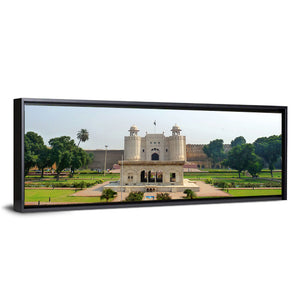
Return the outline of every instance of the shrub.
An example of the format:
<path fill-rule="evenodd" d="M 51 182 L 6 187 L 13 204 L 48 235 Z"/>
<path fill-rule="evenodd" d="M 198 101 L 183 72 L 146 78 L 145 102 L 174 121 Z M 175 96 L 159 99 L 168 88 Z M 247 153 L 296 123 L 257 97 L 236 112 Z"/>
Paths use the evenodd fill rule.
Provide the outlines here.
<path fill-rule="evenodd" d="M 82 189 L 87 187 L 89 185 L 84 181 L 80 181 L 78 182 L 73 182 L 73 187 Z"/>
<path fill-rule="evenodd" d="M 136 201 L 142 201 L 143 199 L 144 193 L 142 192 L 130 192 L 130 194 L 126 197 L 125 201 L 127 202 Z"/>
<path fill-rule="evenodd" d="M 109 189 L 104 189 L 100 198 L 102 199 L 106 199 L 107 202 L 109 199 L 114 198 L 117 194 L 117 192 L 113 191 L 114 190 L 107 188 Z"/>
<path fill-rule="evenodd" d="M 192 199 L 196 198 L 196 196 L 195 192 L 190 189 L 186 189 L 184 192 L 185 195 L 186 193 L 186 197 L 184 197 L 188 199 Z"/>
<path fill-rule="evenodd" d="M 232 186 L 231 182 L 221 181 L 217 181 L 219 182 L 215 182 L 214 186 L 215 184 L 215 186 L 223 189 L 227 188 L 232 187 Z"/>
<path fill-rule="evenodd" d="M 213 184 L 214 182 L 212 178 L 209 178 L 205 180 L 205 183 L 208 184 Z"/>
<path fill-rule="evenodd" d="M 77 174 L 99 174 L 99 172 L 98 171 L 86 170 L 81 170 L 74 172 Z"/>
<path fill-rule="evenodd" d="M 170 193 L 157 193 L 157 200 L 163 200 L 161 201 L 170 200 L 172 199 L 170 195 L 168 194 Z"/>

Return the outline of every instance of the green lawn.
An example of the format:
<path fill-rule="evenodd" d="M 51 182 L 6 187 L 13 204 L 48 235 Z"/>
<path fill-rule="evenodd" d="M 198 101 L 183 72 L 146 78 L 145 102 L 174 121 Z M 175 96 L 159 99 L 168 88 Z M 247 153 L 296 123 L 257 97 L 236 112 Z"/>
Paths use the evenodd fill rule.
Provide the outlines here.
<path fill-rule="evenodd" d="M 282 193 L 281 189 L 246 189 L 242 190 L 236 189 L 229 189 L 228 192 L 231 195 L 236 197 L 253 196 L 266 196 L 281 195 Z"/>
<path fill-rule="evenodd" d="M 77 188 L 76 184 L 77 184 L 83 180 L 87 187 L 88 186 L 92 186 L 96 184 L 101 183 L 99 180 L 102 180 L 102 182 L 107 181 L 115 181 L 119 180 L 120 176 L 119 174 L 106 174 L 105 176 L 102 174 L 77 174 L 72 177 L 73 178 L 65 177 L 60 177 L 59 181 L 55 180 L 57 179 L 52 176 L 49 176 L 42 178 L 39 176 L 26 176 L 25 181 L 25 186 L 28 187 L 48 187 L 53 185 L 56 187 L 61 187 L 63 186 L 68 187 L 72 187 Z"/>
<path fill-rule="evenodd" d="M 110 180 L 117 180 L 120 178 L 120 174 L 106 174 L 105 176 L 102 174 L 76 174 L 71 178 L 67 177 L 60 177 L 60 180 L 58 181 L 75 180 L 98 180 L 100 179 L 105 181 Z M 52 175 L 53 176 L 47 175 L 43 177 L 45 178 L 41 178 L 41 176 L 37 175 L 31 175 L 25 177 L 25 181 L 37 181 L 42 180 L 57 181 L 55 177 Z"/>
<path fill-rule="evenodd" d="M 51 197 L 51 202 L 59 203 L 60 202 L 84 203 L 95 203 L 106 202 L 106 200 L 99 199 L 101 198 L 99 197 L 79 197 L 69 196 L 75 193 L 75 189 L 73 190 L 32 190 L 26 189 L 25 192 L 25 203 L 28 202 L 49 202 L 49 197 Z M 110 198 L 109 202 L 112 200 Z"/>
<path fill-rule="evenodd" d="M 102 174 L 75 174 L 73 178 L 78 179 L 86 179 L 84 178 L 93 179 L 101 179 L 106 181 L 107 180 L 118 180 L 120 178 L 120 174 L 116 173 L 112 173 L 114 174 L 106 174 L 105 176 Z"/>
<path fill-rule="evenodd" d="M 237 171 L 230 170 L 214 171 L 210 170 L 212 171 L 204 172 L 185 172 L 184 174 L 184 178 L 189 179 L 200 180 L 204 180 L 210 178 L 224 178 L 224 179 L 228 178 L 230 179 L 235 178 L 239 178 L 238 173 Z M 265 170 L 259 173 L 259 178 L 271 178 L 271 174 L 270 171 Z M 273 178 L 276 179 L 280 179 L 281 177 L 281 171 L 274 171 L 273 174 Z M 246 176 L 241 173 L 241 178 L 247 178 L 252 179 L 250 178 L 252 177 Z"/>

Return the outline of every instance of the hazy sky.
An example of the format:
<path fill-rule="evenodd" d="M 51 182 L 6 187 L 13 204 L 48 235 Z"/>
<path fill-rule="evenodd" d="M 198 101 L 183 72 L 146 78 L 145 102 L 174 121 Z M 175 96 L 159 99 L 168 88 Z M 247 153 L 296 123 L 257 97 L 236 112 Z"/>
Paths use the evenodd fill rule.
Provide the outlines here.
<path fill-rule="evenodd" d="M 273 113 L 226 112 L 204 111 L 184 111 L 149 109 L 115 108 L 80 107 L 46 106 L 26 105 L 25 110 L 25 132 L 29 131 L 33 131 L 42 136 L 46 145 L 51 138 L 66 135 L 76 140 L 76 133 L 83 128 L 88 130 L 89 134 L 89 140 L 79 145 L 84 149 L 104 149 L 105 145 L 109 145 L 109 149 L 123 149 L 124 140 L 124 136 L 129 135 L 128 131 L 131 125 L 135 124 L 140 131 L 139 135 L 144 136 L 146 132 L 151 133 L 155 133 L 154 119 L 157 122 L 156 133 L 160 133 L 164 132 L 166 136 L 171 135 L 171 128 L 175 123 L 179 125 L 182 130 L 181 134 L 186 136 L 186 144 L 206 144 L 213 140 L 218 138 L 223 139 L 225 144 L 229 143 L 236 137 L 241 135 L 245 137 L 246 141 L 251 143 L 258 137 L 281 134 L 281 115 Z"/>

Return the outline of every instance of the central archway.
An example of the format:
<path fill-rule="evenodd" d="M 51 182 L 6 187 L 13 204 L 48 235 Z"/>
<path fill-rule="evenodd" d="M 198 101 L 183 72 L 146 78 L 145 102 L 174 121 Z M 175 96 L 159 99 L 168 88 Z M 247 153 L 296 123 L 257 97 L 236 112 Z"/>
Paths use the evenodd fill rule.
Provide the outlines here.
<path fill-rule="evenodd" d="M 157 153 L 153 153 L 151 156 L 151 160 L 159 160 L 159 155 Z"/>

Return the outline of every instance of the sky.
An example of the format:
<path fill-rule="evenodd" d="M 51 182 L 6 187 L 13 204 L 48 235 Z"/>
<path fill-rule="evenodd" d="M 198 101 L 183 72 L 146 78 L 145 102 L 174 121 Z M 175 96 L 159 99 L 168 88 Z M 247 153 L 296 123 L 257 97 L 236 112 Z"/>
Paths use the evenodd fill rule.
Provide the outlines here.
<path fill-rule="evenodd" d="M 42 136 L 46 145 L 51 138 L 67 135 L 77 141 L 76 136 L 77 132 L 81 129 L 87 129 L 89 133 L 89 140 L 79 145 L 85 150 L 104 149 L 106 144 L 109 149 L 123 149 L 124 141 L 124 136 L 130 135 L 128 131 L 133 124 L 137 126 L 140 131 L 138 135 L 143 136 L 147 133 L 160 133 L 164 132 L 165 136 L 171 135 L 172 126 L 178 124 L 182 130 L 181 134 L 186 136 L 186 144 L 206 144 L 215 139 L 223 139 L 224 143 L 229 144 L 236 136 L 243 136 L 248 143 L 252 143 L 259 137 L 281 134 L 281 114 L 269 113 L 234 112 L 165 110 L 153 109 L 113 108 L 87 107 L 51 106 L 25 105 L 25 133 L 32 130 Z M 153 125 L 156 119 L 156 127 Z"/>

